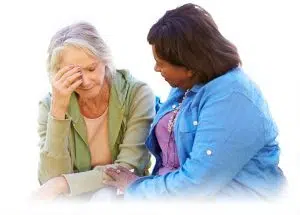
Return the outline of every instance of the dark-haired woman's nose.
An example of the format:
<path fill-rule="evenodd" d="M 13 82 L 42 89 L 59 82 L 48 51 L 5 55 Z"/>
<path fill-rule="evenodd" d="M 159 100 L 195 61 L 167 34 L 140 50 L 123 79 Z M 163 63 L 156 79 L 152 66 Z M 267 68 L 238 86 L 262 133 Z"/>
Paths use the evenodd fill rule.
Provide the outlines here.
<path fill-rule="evenodd" d="M 156 72 L 161 72 L 161 69 L 156 65 L 155 64 L 154 69 Z"/>

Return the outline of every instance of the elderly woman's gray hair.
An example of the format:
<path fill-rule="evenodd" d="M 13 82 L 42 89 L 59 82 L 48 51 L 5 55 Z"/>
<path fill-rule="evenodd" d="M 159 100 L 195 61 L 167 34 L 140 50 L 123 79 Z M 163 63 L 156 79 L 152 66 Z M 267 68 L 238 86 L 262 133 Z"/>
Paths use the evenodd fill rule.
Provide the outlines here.
<path fill-rule="evenodd" d="M 111 53 L 107 45 L 99 35 L 95 27 L 87 22 L 79 22 L 65 27 L 58 31 L 52 38 L 48 48 L 47 68 L 50 75 L 58 71 L 60 62 L 62 50 L 66 47 L 70 47 L 71 46 L 79 48 L 99 58 L 106 66 L 106 75 L 110 76 L 113 75 L 114 69 Z"/>

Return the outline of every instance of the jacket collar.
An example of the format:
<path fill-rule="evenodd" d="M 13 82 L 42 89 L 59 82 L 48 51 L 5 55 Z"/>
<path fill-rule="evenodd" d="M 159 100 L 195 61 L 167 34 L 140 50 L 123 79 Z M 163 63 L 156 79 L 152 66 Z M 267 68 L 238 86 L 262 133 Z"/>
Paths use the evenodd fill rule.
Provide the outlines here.
<path fill-rule="evenodd" d="M 131 77 L 127 71 L 123 70 L 117 70 L 115 75 L 113 77 L 111 83 L 109 103 L 108 112 L 108 127 L 109 143 L 112 152 L 114 152 L 113 148 L 117 139 L 121 126 L 123 120 L 125 107 L 124 108 L 126 98 L 128 94 L 128 90 L 129 86 L 127 83 Z M 72 93 L 67 114 L 71 119 L 74 127 L 77 132 L 87 145 L 87 131 L 85 122 L 83 116 L 81 115 L 79 106 L 76 94 Z"/>
<path fill-rule="evenodd" d="M 84 141 L 87 143 L 87 134 L 86 127 L 84 119 L 80 113 L 80 110 L 76 94 L 74 93 L 72 93 L 69 104 L 68 113 L 69 116 L 75 129 Z"/>

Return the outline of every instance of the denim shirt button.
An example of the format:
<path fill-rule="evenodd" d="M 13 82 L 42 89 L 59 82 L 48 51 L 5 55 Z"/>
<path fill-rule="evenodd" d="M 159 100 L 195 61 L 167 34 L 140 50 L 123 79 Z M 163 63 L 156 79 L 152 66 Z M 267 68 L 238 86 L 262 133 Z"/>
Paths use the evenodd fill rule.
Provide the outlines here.
<path fill-rule="evenodd" d="M 208 149 L 206 152 L 206 153 L 208 156 L 212 155 L 212 151 Z"/>
<path fill-rule="evenodd" d="M 172 108 L 175 109 L 176 107 L 175 103 L 173 106 L 172 104 Z"/>
<path fill-rule="evenodd" d="M 193 121 L 193 125 L 195 126 L 199 124 L 198 123 L 197 121 Z"/>

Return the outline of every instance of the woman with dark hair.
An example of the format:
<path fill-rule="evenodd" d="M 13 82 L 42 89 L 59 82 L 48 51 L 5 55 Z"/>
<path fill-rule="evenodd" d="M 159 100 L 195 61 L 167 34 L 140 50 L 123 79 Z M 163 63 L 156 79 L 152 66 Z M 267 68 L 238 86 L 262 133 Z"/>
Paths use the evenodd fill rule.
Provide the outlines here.
<path fill-rule="evenodd" d="M 199 6 L 192 4 L 187 4 L 167 12 L 151 29 L 147 38 L 152 48 L 154 57 L 156 61 L 155 71 L 160 72 L 162 76 L 172 87 L 171 91 L 167 100 L 160 108 L 153 122 L 146 144 L 149 149 L 156 159 L 156 163 L 151 176 L 143 177 L 136 176 L 125 168 L 108 168 L 104 171 L 115 180 L 104 183 L 119 188 L 125 192 L 125 197 L 133 198 L 156 199 L 160 197 L 197 197 L 207 199 L 267 199 L 278 197 L 285 183 L 285 178 L 281 170 L 278 166 L 280 149 L 276 140 L 278 130 L 260 90 L 242 70 L 240 57 L 235 46 L 220 33 L 210 14 Z"/>

